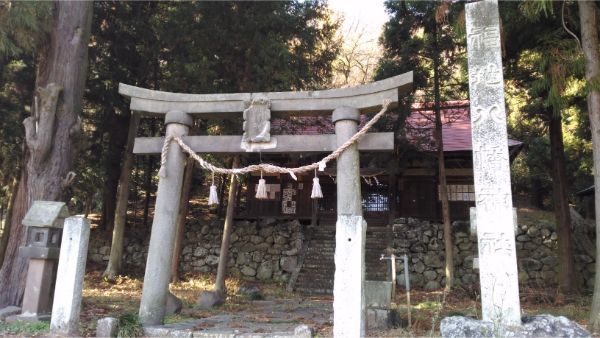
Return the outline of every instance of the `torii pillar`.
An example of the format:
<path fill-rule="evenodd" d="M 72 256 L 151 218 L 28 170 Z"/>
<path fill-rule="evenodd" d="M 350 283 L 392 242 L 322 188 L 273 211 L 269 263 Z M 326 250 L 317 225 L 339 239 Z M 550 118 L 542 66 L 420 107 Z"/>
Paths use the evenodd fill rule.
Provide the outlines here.
<path fill-rule="evenodd" d="M 118 92 L 131 99 L 130 110 L 155 114 L 166 114 L 167 136 L 182 136 L 183 141 L 196 153 L 228 154 L 243 154 L 253 149 L 244 146 L 245 137 L 241 135 L 201 136 L 185 136 L 192 121 L 188 114 L 217 118 L 239 117 L 255 100 L 262 105 L 268 100 L 268 109 L 277 117 L 298 114 L 323 115 L 332 111 L 337 135 L 275 135 L 276 147 L 261 149 L 263 153 L 301 154 L 306 153 L 327 153 L 335 150 L 356 132 L 360 113 L 376 112 L 385 100 L 397 105 L 399 95 L 408 93 L 412 87 L 412 71 L 386 79 L 355 87 L 317 91 L 289 92 L 213 94 L 188 94 L 157 91 L 120 84 Z M 366 224 L 362 215 L 358 151 L 391 151 L 394 147 L 394 133 L 368 133 L 355 145 L 346 150 L 337 161 L 338 189 L 338 218 L 336 236 L 336 267 L 334 289 L 334 335 L 338 337 L 357 337 L 365 335 L 364 267 L 364 255 Z M 139 315 L 143 325 L 161 324 L 163 320 L 174 240 L 176 212 L 180 205 L 179 197 L 182 181 L 184 156 L 177 144 L 171 144 L 167 157 L 167 177 L 160 179 L 156 204 L 156 212 L 153 224 Z M 136 138 L 133 153 L 138 154 L 153 154 L 160 153 L 164 143 L 164 137 Z"/>
<path fill-rule="evenodd" d="M 363 217 L 361 200 L 360 167 L 358 146 L 354 144 L 343 152 L 337 160 L 337 212 L 336 235 L 334 288 L 334 323 L 333 334 L 336 338 L 359 337 L 365 337 L 365 318 L 366 314 L 364 289 L 365 269 L 365 242 L 367 225 Z M 346 107 L 334 109 L 332 120 L 335 125 L 335 130 L 338 148 L 357 132 L 360 113 L 358 109 Z"/>
<path fill-rule="evenodd" d="M 155 212 L 152 227 L 144 278 L 143 288 L 139 313 L 140 321 L 145 325 L 155 325 L 162 324 L 164 319 L 169 283 L 171 275 L 170 266 L 175 239 L 177 214 L 180 206 L 180 193 L 182 187 L 185 155 L 177 144 L 173 143 L 168 149 L 166 167 L 166 177 L 161 177 L 158 184 Z M 172 136 L 179 137 L 187 135 L 193 122 L 190 116 L 180 111 L 171 111 L 166 114 L 165 120 L 166 128 L 166 137 Z"/>

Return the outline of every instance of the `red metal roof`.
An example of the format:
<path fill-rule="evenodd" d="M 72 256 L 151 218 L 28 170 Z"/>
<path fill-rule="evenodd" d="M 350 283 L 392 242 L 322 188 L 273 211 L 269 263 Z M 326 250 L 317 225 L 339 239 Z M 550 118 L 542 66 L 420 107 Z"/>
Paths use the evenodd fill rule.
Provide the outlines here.
<path fill-rule="evenodd" d="M 470 116 L 469 115 L 469 100 L 461 101 L 447 101 L 441 103 L 441 111 L 444 152 L 468 151 L 472 149 Z M 432 103 L 413 103 L 411 113 L 406 120 L 406 138 L 408 142 L 423 151 L 432 151 L 436 149 L 433 134 L 435 123 L 435 116 Z M 287 119 L 273 119 L 271 122 L 272 134 L 298 134 L 303 135 L 330 134 L 334 133 L 334 128 L 330 117 L 311 117 L 291 117 Z M 508 138 L 508 147 L 519 146 L 522 142 Z M 366 122 L 368 117 L 361 115 L 361 128 Z"/>

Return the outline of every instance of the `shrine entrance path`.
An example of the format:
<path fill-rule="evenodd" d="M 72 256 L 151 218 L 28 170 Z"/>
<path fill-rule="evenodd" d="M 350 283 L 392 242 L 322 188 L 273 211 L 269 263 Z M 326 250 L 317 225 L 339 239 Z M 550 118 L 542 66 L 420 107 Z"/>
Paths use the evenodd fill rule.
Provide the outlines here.
<path fill-rule="evenodd" d="M 203 318 L 159 326 L 145 328 L 145 334 L 152 336 L 180 336 L 192 333 L 194 337 L 224 337 L 237 335 L 252 336 L 297 336 L 305 337 L 308 328 L 317 333 L 330 332 L 332 323 L 332 299 L 316 298 L 309 299 L 281 299 L 248 301 L 247 304 L 237 304 L 243 306 L 242 310 L 227 306 L 211 311 L 213 314 Z"/>

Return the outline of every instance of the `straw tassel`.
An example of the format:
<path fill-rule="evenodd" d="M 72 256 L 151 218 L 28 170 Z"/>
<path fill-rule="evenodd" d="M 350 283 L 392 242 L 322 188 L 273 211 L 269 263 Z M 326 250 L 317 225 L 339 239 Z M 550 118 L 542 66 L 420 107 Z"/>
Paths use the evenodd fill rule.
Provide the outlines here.
<path fill-rule="evenodd" d="M 312 189 L 311 198 L 314 199 L 323 198 L 322 190 L 319 182 L 319 178 L 316 176 L 316 172 L 315 175 L 315 177 L 313 179 L 313 185 Z"/>
<path fill-rule="evenodd" d="M 212 183 L 210 187 L 210 189 L 208 201 L 208 205 L 215 205 L 219 204 L 217 189 L 217 188 L 214 182 L 214 171 L 212 174 Z"/>
<path fill-rule="evenodd" d="M 262 170 L 261 173 L 261 178 L 259 179 L 259 183 L 257 189 L 255 197 L 257 199 L 266 199 L 268 198 L 266 190 L 266 183 L 262 175 Z"/>

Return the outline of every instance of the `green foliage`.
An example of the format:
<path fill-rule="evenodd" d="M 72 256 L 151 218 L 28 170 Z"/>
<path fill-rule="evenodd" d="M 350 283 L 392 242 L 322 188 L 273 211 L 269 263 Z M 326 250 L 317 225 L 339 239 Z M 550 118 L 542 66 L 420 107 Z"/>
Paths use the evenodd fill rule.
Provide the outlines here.
<path fill-rule="evenodd" d="M 36 335 L 43 334 L 48 332 L 50 328 L 50 324 L 48 321 L 32 322 L 28 322 L 20 321 L 9 323 L 0 321 L 0 335 L 22 335 L 26 334 L 31 335 Z"/>
<path fill-rule="evenodd" d="M 119 316 L 118 321 L 118 330 L 117 337 L 140 337 L 144 335 L 143 327 L 141 323 L 137 314 L 127 313 Z"/>
<path fill-rule="evenodd" d="M 19 175 L 23 153 L 23 145 L 24 132 L 22 126 L 23 119 L 28 116 L 35 78 L 34 52 L 46 35 L 52 7 L 50 2 L 29 2 L 1 1 L 0 6 L 0 128 L 2 132 L 0 138 L 0 208 L 6 207 L 11 194 L 10 187 L 11 182 Z"/>
<path fill-rule="evenodd" d="M 339 43 L 333 39 L 338 24 L 331 21 L 327 7 L 320 1 L 304 2 L 189 2 L 162 5 L 170 8 L 170 15 L 162 18 L 159 40 L 165 44 L 160 55 L 167 62 L 161 66 L 167 75 L 162 86 L 170 91 L 203 93 L 315 89 L 326 85 L 332 74 L 332 64 L 339 50 Z M 181 26 L 186 27 L 186 34 L 181 34 Z"/>
<path fill-rule="evenodd" d="M 538 0 L 536 1 L 523 1 L 519 3 L 519 8 L 525 17 L 533 20 L 537 20 L 543 15 L 547 17 L 554 14 L 554 7 L 555 1 L 547 0 Z"/>
<path fill-rule="evenodd" d="M 405 132 L 404 119 L 409 113 L 412 102 L 427 102 L 461 100 L 467 98 L 467 86 L 464 31 L 456 31 L 455 27 L 462 27 L 457 23 L 464 22 L 463 4 L 451 4 L 441 1 L 386 1 L 385 5 L 391 19 L 385 24 L 380 41 L 383 47 L 383 56 L 376 71 L 376 79 L 382 79 L 409 71 L 413 71 L 414 77 L 413 94 L 403 98 L 404 102 L 400 107 L 400 116 L 396 129 L 401 133 Z M 436 97 L 435 86 L 435 76 L 436 72 L 439 79 L 439 89 Z M 431 134 L 426 134 L 424 142 L 431 142 Z"/>
<path fill-rule="evenodd" d="M 32 53 L 44 39 L 50 27 L 50 20 L 52 13 L 52 3 L 44 1 L 18 1 L 2 0 L 0 3 L 0 58 L 13 58 L 23 54 Z"/>
<path fill-rule="evenodd" d="M 0 82 L 2 85 L 0 88 L 0 130 L 2 130 L 0 138 L 0 207 L 6 207 L 11 194 L 10 187 L 11 183 L 20 173 L 23 152 L 24 132 L 22 125 L 22 121 L 28 114 L 30 98 L 32 94 L 34 79 L 34 72 L 33 59 L 26 55 L 22 58 L 0 63 Z"/>
<path fill-rule="evenodd" d="M 385 24 L 384 31 L 380 40 L 384 48 L 384 55 L 377 71 L 377 78 L 381 79 L 408 71 L 414 71 L 414 84 L 415 90 L 418 95 L 417 101 L 429 102 L 433 101 L 433 58 L 440 58 L 441 84 L 440 93 L 442 101 L 463 99 L 467 96 L 466 75 L 465 42 L 460 33 L 455 32 L 455 22 L 459 22 L 463 16 L 462 5 L 458 4 L 450 6 L 443 2 L 431 1 L 387 1 L 385 4 L 388 12 L 391 16 L 390 20 Z"/>
<path fill-rule="evenodd" d="M 585 98 L 586 90 L 583 84 L 584 62 L 577 42 L 565 30 L 562 24 L 562 12 L 552 8 L 563 4 L 547 1 L 533 2 L 501 3 L 501 10 L 504 32 L 511 42 L 506 49 L 506 70 L 509 132 L 516 138 L 524 142 L 525 146 L 520 157 L 513 164 L 513 179 L 518 191 L 528 192 L 533 195 L 542 194 L 545 206 L 549 206 L 552 199 L 551 191 L 552 182 L 550 171 L 551 165 L 547 124 L 550 118 L 560 116 L 563 126 L 563 139 L 565 150 L 568 183 L 571 194 L 592 184 L 591 175 L 592 162 L 589 123 L 585 115 Z M 570 6 L 566 6 L 564 12 L 565 23 L 570 27 L 578 27 L 577 17 L 571 14 Z"/>

